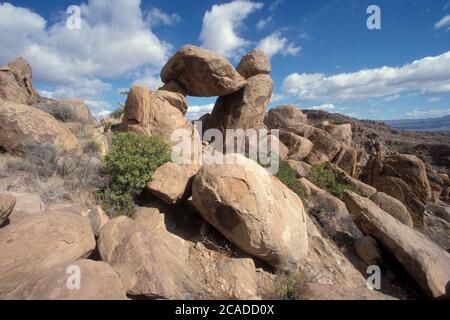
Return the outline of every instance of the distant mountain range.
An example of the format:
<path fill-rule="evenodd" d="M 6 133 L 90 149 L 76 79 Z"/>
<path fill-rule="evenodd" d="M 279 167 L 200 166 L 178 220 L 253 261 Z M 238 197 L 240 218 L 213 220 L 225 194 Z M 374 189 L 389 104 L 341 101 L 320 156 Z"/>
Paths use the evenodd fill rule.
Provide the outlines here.
<path fill-rule="evenodd" d="M 450 132 L 450 115 L 439 118 L 415 119 L 392 120 L 388 120 L 382 121 L 395 129 L 401 130 L 414 131 L 422 131 L 445 132 Z"/>

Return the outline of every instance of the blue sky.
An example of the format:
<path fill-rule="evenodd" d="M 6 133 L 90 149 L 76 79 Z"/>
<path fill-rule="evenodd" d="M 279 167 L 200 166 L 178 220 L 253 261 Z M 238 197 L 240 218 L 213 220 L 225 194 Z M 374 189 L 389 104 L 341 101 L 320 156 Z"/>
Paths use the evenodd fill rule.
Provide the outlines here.
<path fill-rule="evenodd" d="M 171 54 L 185 44 L 191 43 L 224 54 L 235 66 L 244 53 L 257 47 L 271 55 L 273 78 L 275 82 L 274 93 L 270 107 L 290 103 L 296 104 L 301 108 L 316 108 L 367 119 L 390 119 L 434 117 L 450 114 L 450 0 L 371 0 L 335 0 L 211 1 L 145 1 L 93 0 L 80 2 L 72 1 L 20 1 L 0 2 L 0 65 L 20 55 L 30 60 L 34 71 L 35 86 L 44 94 L 53 97 L 83 98 L 96 114 L 103 114 L 125 99 L 119 93 L 135 83 L 143 83 L 154 89 L 159 86 L 159 71 Z M 190 117 L 195 118 L 210 109 L 216 99 L 189 97 Z M 71 5 L 80 5 L 82 22 L 80 31 L 66 28 L 66 8 Z M 381 10 L 381 30 L 369 30 L 366 25 L 368 5 L 377 4 Z"/>

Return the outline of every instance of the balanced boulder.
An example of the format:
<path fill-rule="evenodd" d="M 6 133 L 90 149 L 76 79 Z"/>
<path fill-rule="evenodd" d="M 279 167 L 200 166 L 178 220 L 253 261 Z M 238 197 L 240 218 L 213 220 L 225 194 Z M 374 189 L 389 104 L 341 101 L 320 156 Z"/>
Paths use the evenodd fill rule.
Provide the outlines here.
<path fill-rule="evenodd" d="M 262 74 L 251 77 L 247 80 L 248 84 L 242 89 L 232 94 L 224 96 L 218 98 L 212 111 L 210 119 L 208 119 L 208 127 L 218 129 L 224 132 L 227 129 L 258 129 L 263 127 L 263 123 L 264 115 L 272 94 L 273 82 L 270 76 Z"/>
<path fill-rule="evenodd" d="M 161 72 L 161 78 L 164 83 L 175 81 L 181 84 L 186 91 L 187 95 L 203 97 L 218 96 L 224 96 L 235 92 L 245 86 L 246 82 L 244 78 L 237 72 L 227 59 L 214 53 L 192 45 L 187 45 L 182 48 L 171 58 L 163 68 Z"/>
<path fill-rule="evenodd" d="M 227 238 L 243 251 L 260 258 L 266 261 L 281 270 L 295 271 L 299 268 L 300 259 L 306 255 L 308 251 L 307 234 L 305 224 L 305 211 L 301 199 L 277 179 L 255 162 L 237 154 L 233 154 L 233 163 L 204 165 L 195 178 L 193 185 L 193 204 L 202 216 L 206 220 L 216 228 Z"/>
<path fill-rule="evenodd" d="M 271 71 L 271 65 L 270 60 L 264 52 L 260 50 L 253 50 L 244 56 L 241 60 L 236 69 L 237 72 L 246 79 L 254 76 L 260 74 L 269 74 Z"/>

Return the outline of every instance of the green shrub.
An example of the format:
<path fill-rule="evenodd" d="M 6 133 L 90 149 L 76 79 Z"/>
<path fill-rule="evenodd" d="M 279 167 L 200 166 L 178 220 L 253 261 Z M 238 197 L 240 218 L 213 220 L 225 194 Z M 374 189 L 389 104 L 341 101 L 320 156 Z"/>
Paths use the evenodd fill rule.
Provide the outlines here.
<path fill-rule="evenodd" d="M 170 149 L 168 145 L 157 137 L 148 137 L 134 133 L 128 132 L 126 133 L 118 133 L 113 137 L 110 149 L 108 154 L 105 158 L 105 170 L 108 177 L 108 185 L 106 189 L 103 193 L 103 200 L 107 202 L 114 210 L 128 212 L 133 206 L 134 199 L 139 195 L 150 181 L 155 170 L 162 165 L 170 160 Z"/>
<path fill-rule="evenodd" d="M 96 154 L 96 153 L 100 152 L 101 146 L 97 141 L 91 139 L 84 144 L 83 148 L 83 152 L 87 154 Z"/>
<path fill-rule="evenodd" d="M 307 201 L 307 194 L 306 189 L 302 183 L 297 177 L 297 173 L 295 169 L 294 169 L 285 161 L 280 160 L 279 170 L 275 176 L 290 189 L 298 195 L 303 201 Z"/>
<path fill-rule="evenodd" d="M 314 184 L 320 188 L 324 190 L 341 199 L 343 195 L 344 190 L 351 190 L 353 189 L 350 185 L 346 184 L 339 183 L 336 178 L 334 172 L 328 169 L 322 164 L 316 164 L 311 167 L 309 177 Z"/>

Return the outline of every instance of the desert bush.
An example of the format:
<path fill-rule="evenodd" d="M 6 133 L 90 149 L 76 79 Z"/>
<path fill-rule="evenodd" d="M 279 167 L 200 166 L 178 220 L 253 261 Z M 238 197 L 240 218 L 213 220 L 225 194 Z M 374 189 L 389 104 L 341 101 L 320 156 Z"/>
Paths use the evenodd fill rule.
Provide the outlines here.
<path fill-rule="evenodd" d="M 45 112 L 51 115 L 56 119 L 63 122 L 77 122 L 79 121 L 78 116 L 74 110 L 70 107 L 66 105 L 60 105 L 56 107 L 54 106 L 49 106 L 44 104 L 42 105 L 37 105 L 36 107 Z"/>
<path fill-rule="evenodd" d="M 87 154 L 98 154 L 100 151 L 101 147 L 100 143 L 92 139 L 91 139 L 86 142 L 85 143 L 83 147 L 83 152 Z"/>
<path fill-rule="evenodd" d="M 170 149 L 168 145 L 160 139 L 156 137 L 148 137 L 134 133 L 128 132 L 126 133 L 118 133 L 113 138 L 109 152 L 105 158 L 105 171 L 108 177 L 108 181 L 107 186 L 102 194 L 103 200 L 108 205 L 119 213 L 128 213 L 133 206 L 134 199 L 139 195 L 150 181 L 155 170 L 162 165 L 170 160 Z"/>
<path fill-rule="evenodd" d="M 305 269 L 303 270 L 299 270 L 298 272 L 289 274 L 280 272 L 275 275 L 272 281 L 265 281 L 259 285 L 258 291 L 264 300 L 296 300 L 301 299 L 307 287 L 310 283 L 314 282 L 314 278 L 311 272 Z"/>
<path fill-rule="evenodd" d="M 2 190 L 23 191 L 31 192 L 39 194 L 44 202 L 49 202 L 64 199 L 71 200 L 76 199 L 78 202 L 80 193 L 93 193 L 103 188 L 104 184 L 102 173 L 101 161 L 94 157 L 85 155 L 65 154 L 61 152 L 53 144 L 27 144 L 24 148 L 22 157 L 5 154 L 0 157 L 0 186 Z"/>
<path fill-rule="evenodd" d="M 278 172 L 275 176 L 284 184 L 290 189 L 298 195 L 304 202 L 307 201 L 307 194 L 305 186 L 302 183 L 297 177 L 297 171 L 290 166 L 286 161 L 280 160 L 280 164 Z"/>
<path fill-rule="evenodd" d="M 350 185 L 346 184 L 339 183 L 337 180 L 334 172 L 328 169 L 322 164 L 316 164 L 311 167 L 311 169 L 309 173 L 309 177 L 314 184 L 320 188 L 324 190 L 341 199 L 343 195 L 344 190 L 354 190 Z"/>

